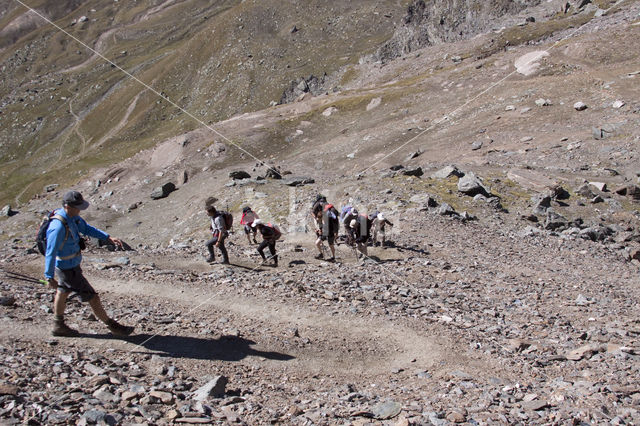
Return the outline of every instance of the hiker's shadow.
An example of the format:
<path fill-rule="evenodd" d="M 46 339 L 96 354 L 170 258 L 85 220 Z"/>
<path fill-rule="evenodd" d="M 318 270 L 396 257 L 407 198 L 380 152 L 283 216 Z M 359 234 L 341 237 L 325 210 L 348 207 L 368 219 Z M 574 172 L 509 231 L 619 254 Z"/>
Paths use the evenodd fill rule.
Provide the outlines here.
<path fill-rule="evenodd" d="M 398 245 L 395 242 L 391 241 L 386 241 L 384 247 L 390 248 L 394 248 L 400 252 L 405 251 L 409 251 L 420 254 L 426 256 L 430 254 L 427 250 L 418 248 Z"/>
<path fill-rule="evenodd" d="M 126 337 L 118 338 L 141 346 L 150 351 L 156 352 L 157 355 L 176 358 L 184 358 L 204 360 L 239 361 L 249 356 L 255 356 L 278 361 L 288 361 L 294 359 L 294 356 L 282 353 L 256 350 L 251 347 L 256 342 L 241 337 L 231 336 L 222 336 L 218 338 L 205 338 L 184 336 L 139 334 Z M 104 338 L 117 338 L 111 335 L 100 335 Z"/>

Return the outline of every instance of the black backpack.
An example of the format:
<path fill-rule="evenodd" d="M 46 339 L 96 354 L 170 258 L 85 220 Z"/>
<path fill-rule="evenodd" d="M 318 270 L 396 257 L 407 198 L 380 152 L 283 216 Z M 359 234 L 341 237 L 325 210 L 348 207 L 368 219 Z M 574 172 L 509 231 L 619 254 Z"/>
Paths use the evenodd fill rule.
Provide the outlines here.
<path fill-rule="evenodd" d="M 70 230 L 65 218 L 59 215 L 55 214 L 55 211 L 51 211 L 48 215 L 44 217 L 40 225 L 36 238 L 36 243 L 38 251 L 43 255 L 47 254 L 46 253 L 47 243 L 47 231 L 50 224 L 53 219 L 58 220 L 62 222 L 65 227 L 65 237 L 62 243 L 60 249 L 64 244 L 70 234 Z"/>
<path fill-rule="evenodd" d="M 225 223 L 225 227 L 227 231 L 231 230 L 233 225 L 233 217 L 231 213 L 224 211 L 220 212 L 220 214 L 223 218 Z"/>

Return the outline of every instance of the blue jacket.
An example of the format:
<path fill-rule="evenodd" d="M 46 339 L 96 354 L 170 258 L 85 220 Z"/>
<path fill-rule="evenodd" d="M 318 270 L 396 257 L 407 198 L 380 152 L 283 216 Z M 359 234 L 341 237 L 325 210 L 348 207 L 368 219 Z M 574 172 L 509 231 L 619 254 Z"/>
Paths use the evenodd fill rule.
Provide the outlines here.
<path fill-rule="evenodd" d="M 109 235 L 103 231 L 93 227 L 86 223 L 86 221 L 79 216 L 69 218 L 64 209 L 59 209 L 54 212 L 66 219 L 70 232 L 65 241 L 66 230 L 65 226 L 60 220 L 52 219 L 47 230 L 47 246 L 45 256 L 45 278 L 49 279 L 54 277 L 54 267 L 65 270 L 71 269 L 81 264 L 82 258 L 79 244 L 80 238 L 79 233 L 102 240 L 109 238 Z"/>

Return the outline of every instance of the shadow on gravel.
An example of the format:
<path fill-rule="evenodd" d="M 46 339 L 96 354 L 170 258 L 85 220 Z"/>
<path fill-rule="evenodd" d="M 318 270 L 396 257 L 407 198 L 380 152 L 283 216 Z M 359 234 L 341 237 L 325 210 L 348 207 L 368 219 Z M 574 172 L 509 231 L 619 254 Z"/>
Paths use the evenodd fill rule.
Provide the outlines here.
<path fill-rule="evenodd" d="M 385 247 L 392 248 L 394 248 L 400 252 L 405 251 L 409 251 L 420 254 L 425 255 L 425 256 L 431 254 L 426 250 L 413 247 L 406 247 L 398 245 L 397 245 L 393 242 L 387 241 L 385 245 Z"/>
<path fill-rule="evenodd" d="M 294 359 L 294 356 L 277 352 L 268 352 L 256 350 L 250 347 L 256 342 L 244 338 L 232 336 L 223 336 L 216 339 L 212 339 L 184 336 L 140 334 L 126 337 L 117 337 L 110 334 L 102 334 L 98 335 L 81 335 L 81 337 L 88 337 L 104 339 L 114 339 L 123 340 L 143 347 L 161 356 L 202 360 L 238 361 L 250 356 L 255 356 L 278 361 L 288 361 Z"/>

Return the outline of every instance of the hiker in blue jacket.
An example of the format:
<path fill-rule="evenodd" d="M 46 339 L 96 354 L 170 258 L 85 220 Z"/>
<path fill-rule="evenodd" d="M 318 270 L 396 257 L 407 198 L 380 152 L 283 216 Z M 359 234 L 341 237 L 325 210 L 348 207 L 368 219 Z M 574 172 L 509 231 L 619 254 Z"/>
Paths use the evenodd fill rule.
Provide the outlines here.
<path fill-rule="evenodd" d="M 92 226 L 79 216 L 80 212 L 90 205 L 78 191 L 68 191 L 63 198 L 63 207 L 55 211 L 55 215 L 48 226 L 46 234 L 45 270 L 44 274 L 50 287 L 57 290 L 54 301 L 54 327 L 51 333 L 55 336 L 61 336 L 70 337 L 79 335 L 78 331 L 67 326 L 64 321 L 64 314 L 66 306 L 66 301 L 70 293 L 76 293 L 83 302 L 88 302 L 97 318 L 104 322 L 113 335 L 124 336 L 133 333 L 134 327 L 122 325 L 108 316 L 97 293 L 83 275 L 80 265 L 82 260 L 80 234 L 106 241 L 118 247 L 122 247 L 121 240 L 113 238 L 103 231 Z M 58 277 L 57 281 L 54 276 L 54 272 Z"/>

